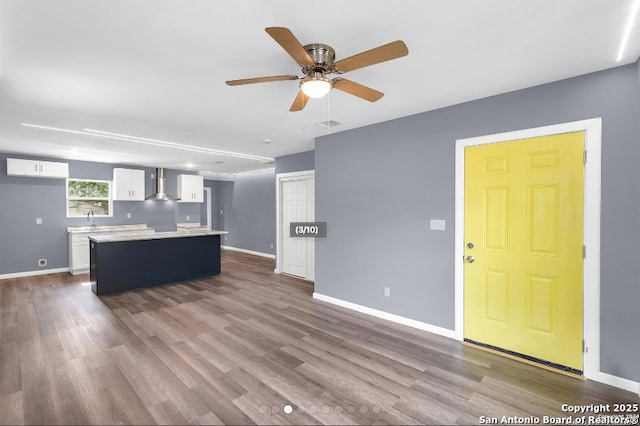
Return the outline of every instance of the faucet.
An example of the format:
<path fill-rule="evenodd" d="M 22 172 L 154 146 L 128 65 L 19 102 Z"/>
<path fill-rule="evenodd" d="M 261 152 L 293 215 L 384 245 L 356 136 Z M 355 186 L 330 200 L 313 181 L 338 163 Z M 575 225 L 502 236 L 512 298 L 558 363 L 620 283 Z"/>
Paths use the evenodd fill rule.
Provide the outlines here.
<path fill-rule="evenodd" d="M 95 220 L 95 215 L 93 209 L 89 209 L 87 212 L 87 221 L 91 221 L 91 229 L 95 231 L 96 227 Z"/>

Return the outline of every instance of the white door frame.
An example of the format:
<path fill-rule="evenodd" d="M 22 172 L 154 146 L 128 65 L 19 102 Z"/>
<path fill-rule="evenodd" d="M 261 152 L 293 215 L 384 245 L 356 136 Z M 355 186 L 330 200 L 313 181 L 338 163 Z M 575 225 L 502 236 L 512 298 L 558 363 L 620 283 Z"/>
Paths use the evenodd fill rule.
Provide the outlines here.
<path fill-rule="evenodd" d="M 207 224 L 209 229 L 213 229 L 212 226 L 212 214 L 211 210 L 212 204 L 211 196 L 212 190 L 211 192 L 211 187 L 204 187 L 204 190 L 206 194 L 207 202 L 206 210 L 207 212 Z"/>
<path fill-rule="evenodd" d="M 276 230 L 277 234 L 276 241 L 277 248 L 276 253 L 276 262 L 275 273 L 281 273 L 282 269 L 282 244 L 283 232 L 287 232 L 287 230 L 282 228 L 281 224 L 282 218 L 282 195 L 281 193 L 282 183 L 286 181 L 297 180 L 311 178 L 315 177 L 315 170 L 308 170 L 306 171 L 280 173 L 276 174 L 276 218 L 277 222 Z"/>
<path fill-rule="evenodd" d="M 584 241 L 587 255 L 583 262 L 584 288 L 584 314 L 583 334 L 586 348 L 583 354 L 584 377 L 596 379 L 600 372 L 600 225 L 601 203 L 601 156 L 602 118 L 584 120 L 516 131 L 456 140 L 455 177 L 455 335 L 457 340 L 464 340 L 464 267 L 463 263 L 464 243 L 464 153 L 465 147 L 579 131 L 585 131 L 585 147 L 589 157 L 585 165 L 584 186 Z"/>

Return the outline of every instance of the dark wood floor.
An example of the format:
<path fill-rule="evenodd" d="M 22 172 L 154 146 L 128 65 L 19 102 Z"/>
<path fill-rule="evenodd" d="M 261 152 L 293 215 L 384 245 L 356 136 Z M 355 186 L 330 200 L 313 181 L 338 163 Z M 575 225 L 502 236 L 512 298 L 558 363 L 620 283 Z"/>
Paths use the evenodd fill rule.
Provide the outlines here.
<path fill-rule="evenodd" d="M 573 379 L 464 346 L 459 342 L 357 313 L 312 299 L 313 284 L 273 273 L 273 260 L 232 252 L 223 252 L 223 274 L 211 278 L 97 298 L 86 285 L 87 275 L 74 277 L 66 273 L 0 281 L 0 424 L 458 424 L 478 424 L 481 416 L 566 417 L 572 414 L 561 411 L 562 404 L 638 403 L 638 395 L 594 382 Z M 282 410 L 289 403 L 293 410 L 289 415 Z"/>

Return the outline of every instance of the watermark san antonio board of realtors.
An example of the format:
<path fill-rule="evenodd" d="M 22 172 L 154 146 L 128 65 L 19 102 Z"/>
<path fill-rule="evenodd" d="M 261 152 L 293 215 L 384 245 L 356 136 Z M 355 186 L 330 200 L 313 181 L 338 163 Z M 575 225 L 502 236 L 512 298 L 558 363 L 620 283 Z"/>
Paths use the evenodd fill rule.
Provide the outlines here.
<path fill-rule="evenodd" d="M 518 425 L 529 424 L 552 425 L 638 425 L 640 421 L 640 408 L 639 404 L 633 403 L 632 404 L 624 403 L 622 404 L 601 404 L 575 405 L 563 404 L 561 408 L 563 412 L 572 414 L 567 416 L 505 416 L 499 417 L 479 416 L 479 424 L 513 424 Z"/>
<path fill-rule="evenodd" d="M 606 414 L 558 417 L 556 416 L 530 416 L 526 417 L 516 416 L 505 416 L 499 417 L 479 416 L 479 424 L 486 425 L 495 425 L 499 424 L 504 425 L 639 425 L 639 414 L 627 414 Z"/>

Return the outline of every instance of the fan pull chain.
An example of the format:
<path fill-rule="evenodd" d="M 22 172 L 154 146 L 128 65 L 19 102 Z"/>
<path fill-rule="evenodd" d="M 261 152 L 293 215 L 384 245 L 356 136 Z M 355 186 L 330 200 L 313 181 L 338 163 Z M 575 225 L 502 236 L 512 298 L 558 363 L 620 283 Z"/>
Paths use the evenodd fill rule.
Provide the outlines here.
<path fill-rule="evenodd" d="M 331 92 L 330 90 L 327 96 L 327 134 L 331 134 Z"/>

